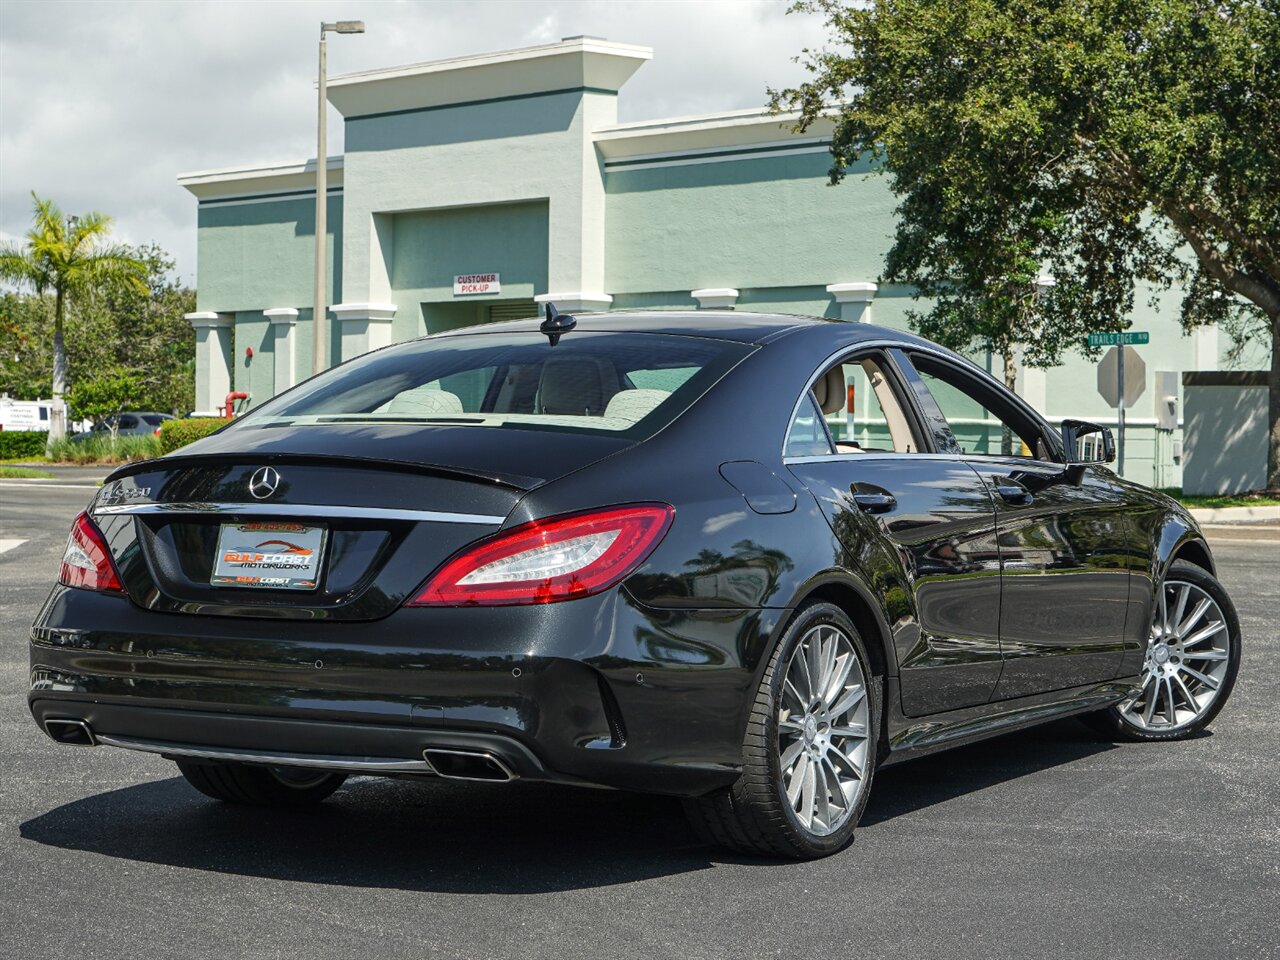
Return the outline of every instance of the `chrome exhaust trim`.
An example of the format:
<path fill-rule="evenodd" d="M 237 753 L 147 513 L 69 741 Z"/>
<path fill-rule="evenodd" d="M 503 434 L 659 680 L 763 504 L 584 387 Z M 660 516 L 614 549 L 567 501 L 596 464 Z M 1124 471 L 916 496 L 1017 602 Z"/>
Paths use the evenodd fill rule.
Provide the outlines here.
<path fill-rule="evenodd" d="M 64 718 L 49 718 L 44 721 L 44 728 L 47 735 L 56 742 L 64 745 L 85 746 L 97 746 L 100 741 L 94 734 L 90 726 L 83 720 Z"/>
<path fill-rule="evenodd" d="M 499 756 L 487 751 L 440 748 L 428 748 L 423 751 L 424 760 L 438 776 L 444 779 L 489 782 L 508 782 L 517 779 L 518 775 Z"/>
<path fill-rule="evenodd" d="M 169 757 L 184 757 L 275 766 L 306 767 L 360 774 L 410 773 L 431 774 L 435 772 L 431 765 L 424 760 L 371 757 L 360 757 L 301 754 L 234 748 L 207 747 L 108 735 L 98 735 L 97 743 L 131 750 L 160 754 Z"/>

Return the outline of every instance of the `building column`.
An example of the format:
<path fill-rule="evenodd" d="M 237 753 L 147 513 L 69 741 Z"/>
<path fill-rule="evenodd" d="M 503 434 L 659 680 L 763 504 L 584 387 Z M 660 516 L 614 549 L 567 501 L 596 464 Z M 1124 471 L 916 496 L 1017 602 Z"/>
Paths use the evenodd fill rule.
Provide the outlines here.
<path fill-rule="evenodd" d="M 273 328 L 274 338 L 273 347 L 274 369 L 274 393 L 278 394 L 294 385 L 296 381 L 296 342 L 295 329 L 299 311 L 294 308 L 272 308 L 263 312 Z"/>
<path fill-rule="evenodd" d="M 392 303 L 345 303 L 332 306 L 329 310 L 341 325 L 341 359 L 345 361 L 388 345 L 392 342 L 392 325 L 397 307 Z"/>
<path fill-rule="evenodd" d="M 871 305 L 879 286 L 874 282 L 849 282 L 828 285 L 826 289 L 840 306 L 840 319 L 849 322 L 871 322 Z"/>
<path fill-rule="evenodd" d="M 535 296 L 534 299 L 537 304 L 553 303 L 558 311 L 573 314 L 578 313 L 607 312 L 613 300 L 612 296 L 606 294 L 577 291 L 578 292 L 555 292 Z"/>
<path fill-rule="evenodd" d="M 732 288 L 704 288 L 691 291 L 691 296 L 698 301 L 699 309 L 718 309 L 733 310 L 740 295 L 739 290 Z"/>
<path fill-rule="evenodd" d="M 193 326 L 196 336 L 196 394 L 194 416 L 222 416 L 225 408 L 225 399 L 231 388 L 231 343 L 234 317 L 207 311 L 184 314 L 184 318 Z"/>

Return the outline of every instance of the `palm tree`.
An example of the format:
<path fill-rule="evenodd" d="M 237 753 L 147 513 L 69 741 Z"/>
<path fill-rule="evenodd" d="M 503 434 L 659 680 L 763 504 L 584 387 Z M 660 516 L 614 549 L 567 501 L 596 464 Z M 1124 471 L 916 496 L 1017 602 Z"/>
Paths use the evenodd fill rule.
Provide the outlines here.
<path fill-rule="evenodd" d="M 33 221 L 24 244 L 0 244 L 0 279 L 32 288 L 39 296 L 52 291 L 54 295 L 54 335 L 52 393 L 54 401 L 50 425 L 50 441 L 65 436 L 65 402 L 67 363 L 63 332 L 67 302 L 92 295 L 95 289 L 107 283 L 121 282 L 145 292 L 146 265 L 131 255 L 128 247 L 108 242 L 112 218 L 97 212 L 67 217 L 52 200 L 39 198 L 33 191 L 34 210 Z"/>

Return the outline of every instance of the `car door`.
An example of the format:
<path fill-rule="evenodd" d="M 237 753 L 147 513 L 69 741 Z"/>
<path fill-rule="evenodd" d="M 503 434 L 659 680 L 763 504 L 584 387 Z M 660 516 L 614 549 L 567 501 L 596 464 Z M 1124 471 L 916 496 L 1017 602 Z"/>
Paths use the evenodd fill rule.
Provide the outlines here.
<path fill-rule="evenodd" d="M 954 444 L 963 461 L 982 477 L 993 497 L 1002 574 L 999 635 L 1004 665 L 994 699 L 1006 699 L 1112 679 L 1120 668 L 1130 585 L 1129 531 L 1122 485 L 1108 468 L 1092 464 L 1073 477 L 1063 467 L 1060 444 L 1048 426 L 1011 392 L 975 368 L 940 354 L 908 350 L 909 359 L 924 388 L 925 403 L 932 403 L 943 433 L 938 445 Z"/>
<path fill-rule="evenodd" d="M 797 407 L 784 458 L 788 469 L 813 492 L 847 553 L 846 560 L 887 603 L 898 662 L 903 713 L 912 717 L 987 702 L 996 687 L 1001 667 L 999 640 L 1000 567 L 992 495 L 976 472 L 952 453 L 940 455 L 930 449 L 928 434 L 888 355 L 866 349 L 848 354 L 818 376 Z"/>

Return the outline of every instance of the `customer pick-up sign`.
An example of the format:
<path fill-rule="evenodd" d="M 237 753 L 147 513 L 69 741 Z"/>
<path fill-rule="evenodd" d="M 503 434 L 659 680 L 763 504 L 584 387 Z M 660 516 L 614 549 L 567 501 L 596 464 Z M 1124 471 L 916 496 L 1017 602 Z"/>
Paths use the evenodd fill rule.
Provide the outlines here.
<path fill-rule="evenodd" d="M 483 294 L 497 294 L 501 290 L 499 273 L 476 273 L 478 274 L 459 275 L 454 276 L 453 291 L 455 296 Z"/>

